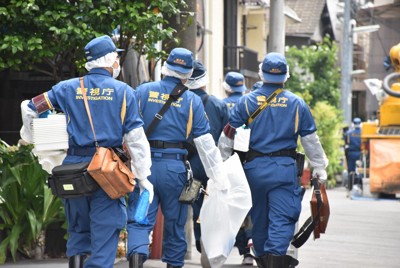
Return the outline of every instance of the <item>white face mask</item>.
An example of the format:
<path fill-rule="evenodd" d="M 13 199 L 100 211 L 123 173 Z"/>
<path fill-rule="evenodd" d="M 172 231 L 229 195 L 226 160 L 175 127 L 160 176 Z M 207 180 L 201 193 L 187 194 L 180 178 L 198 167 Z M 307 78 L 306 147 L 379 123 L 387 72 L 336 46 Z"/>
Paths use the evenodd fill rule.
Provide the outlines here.
<path fill-rule="evenodd" d="M 113 71 L 113 78 L 115 79 L 119 76 L 121 69 L 121 65 L 120 67 L 119 63 L 117 68 L 112 67 Z"/>

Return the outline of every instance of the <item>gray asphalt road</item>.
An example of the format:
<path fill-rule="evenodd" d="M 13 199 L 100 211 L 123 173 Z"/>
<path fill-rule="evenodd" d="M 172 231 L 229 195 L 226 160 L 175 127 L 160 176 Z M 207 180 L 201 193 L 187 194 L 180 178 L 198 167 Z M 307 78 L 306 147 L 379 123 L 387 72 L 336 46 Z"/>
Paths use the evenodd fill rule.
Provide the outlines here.
<path fill-rule="evenodd" d="M 322 234 L 320 239 L 315 240 L 311 237 L 306 243 L 298 252 L 298 257 L 301 264 L 297 267 L 316 268 L 381 268 L 400 268 L 400 203 L 399 199 L 392 200 L 382 199 L 377 200 L 370 198 L 358 198 L 356 201 L 346 197 L 346 190 L 343 188 L 337 188 L 333 190 L 328 190 L 328 195 L 330 202 L 330 217 L 327 229 L 326 234 Z M 303 223 L 307 216 L 307 211 L 309 211 L 309 203 L 311 191 L 307 191 L 303 201 L 303 211 L 300 222 Z"/>

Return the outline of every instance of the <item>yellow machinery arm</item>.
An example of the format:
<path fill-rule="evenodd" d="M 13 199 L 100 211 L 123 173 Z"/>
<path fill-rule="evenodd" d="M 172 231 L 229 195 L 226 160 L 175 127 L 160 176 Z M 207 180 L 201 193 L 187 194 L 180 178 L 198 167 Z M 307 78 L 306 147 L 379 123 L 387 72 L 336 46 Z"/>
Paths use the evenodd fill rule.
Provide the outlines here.
<path fill-rule="evenodd" d="M 380 193 L 391 194 L 400 193 L 400 43 L 391 48 L 389 55 L 394 72 L 386 76 L 383 81 L 383 89 L 388 96 L 381 101 L 378 113 L 378 121 L 372 122 L 365 122 L 362 126 L 362 147 L 364 158 L 369 154 L 369 167 L 370 189 L 371 193 Z"/>

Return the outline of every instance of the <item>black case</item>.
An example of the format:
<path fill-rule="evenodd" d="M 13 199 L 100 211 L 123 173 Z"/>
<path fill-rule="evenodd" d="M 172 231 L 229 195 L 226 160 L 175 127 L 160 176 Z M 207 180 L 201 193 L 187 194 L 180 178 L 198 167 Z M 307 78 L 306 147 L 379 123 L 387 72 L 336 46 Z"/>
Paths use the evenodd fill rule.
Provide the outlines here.
<path fill-rule="evenodd" d="M 304 153 L 297 152 L 296 155 L 296 161 L 297 171 L 297 175 L 300 179 L 302 177 L 304 166 L 305 161 L 305 157 Z"/>
<path fill-rule="evenodd" d="M 99 187 L 96 181 L 91 177 L 87 171 L 87 168 L 90 162 L 83 162 L 81 163 L 60 165 L 53 168 L 52 173 L 48 179 L 48 185 L 54 195 L 58 196 L 62 198 L 71 198 L 84 196 L 88 196 L 94 193 Z"/>
<path fill-rule="evenodd" d="M 186 182 L 182 191 L 179 198 L 179 202 L 186 204 L 192 204 L 198 197 L 200 193 L 200 190 L 202 186 L 202 182 L 199 180 L 192 178 Z"/>

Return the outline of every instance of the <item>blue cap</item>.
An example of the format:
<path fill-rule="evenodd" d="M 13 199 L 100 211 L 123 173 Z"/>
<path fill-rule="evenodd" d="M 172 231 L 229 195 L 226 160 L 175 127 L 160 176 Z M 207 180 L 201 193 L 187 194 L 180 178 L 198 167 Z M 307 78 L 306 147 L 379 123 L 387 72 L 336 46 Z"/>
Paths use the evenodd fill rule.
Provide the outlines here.
<path fill-rule="evenodd" d="M 258 81 L 256 82 L 252 85 L 251 90 L 252 91 L 256 90 L 262 87 L 263 83 L 262 81 Z"/>
<path fill-rule="evenodd" d="M 196 60 L 193 63 L 193 72 L 191 76 L 191 79 L 199 79 L 205 76 L 207 71 L 205 67 L 204 67 L 200 61 Z"/>
<path fill-rule="evenodd" d="M 106 55 L 107 54 L 113 52 L 117 52 L 125 51 L 122 49 L 117 49 L 110 36 L 105 35 L 104 36 L 98 37 L 91 40 L 84 48 L 86 60 L 89 62 L 90 61 L 95 60 Z"/>
<path fill-rule="evenodd" d="M 179 73 L 186 74 L 192 72 L 193 68 L 193 54 L 191 51 L 184 48 L 176 48 L 171 51 L 171 52 L 168 57 L 166 63 L 166 65 L 170 70 L 175 71 Z"/>
<path fill-rule="evenodd" d="M 353 123 L 356 125 L 362 124 L 361 123 L 361 119 L 357 117 L 353 119 Z"/>
<path fill-rule="evenodd" d="M 235 72 L 228 72 L 225 77 L 225 82 L 231 87 L 232 91 L 237 92 L 243 92 L 247 89 L 244 83 L 244 77 L 241 73 Z"/>
<path fill-rule="evenodd" d="M 270 83 L 281 83 L 285 82 L 287 71 L 287 63 L 285 58 L 282 54 L 275 52 L 271 52 L 266 55 L 263 60 L 261 68 L 263 75 L 264 80 Z"/>

